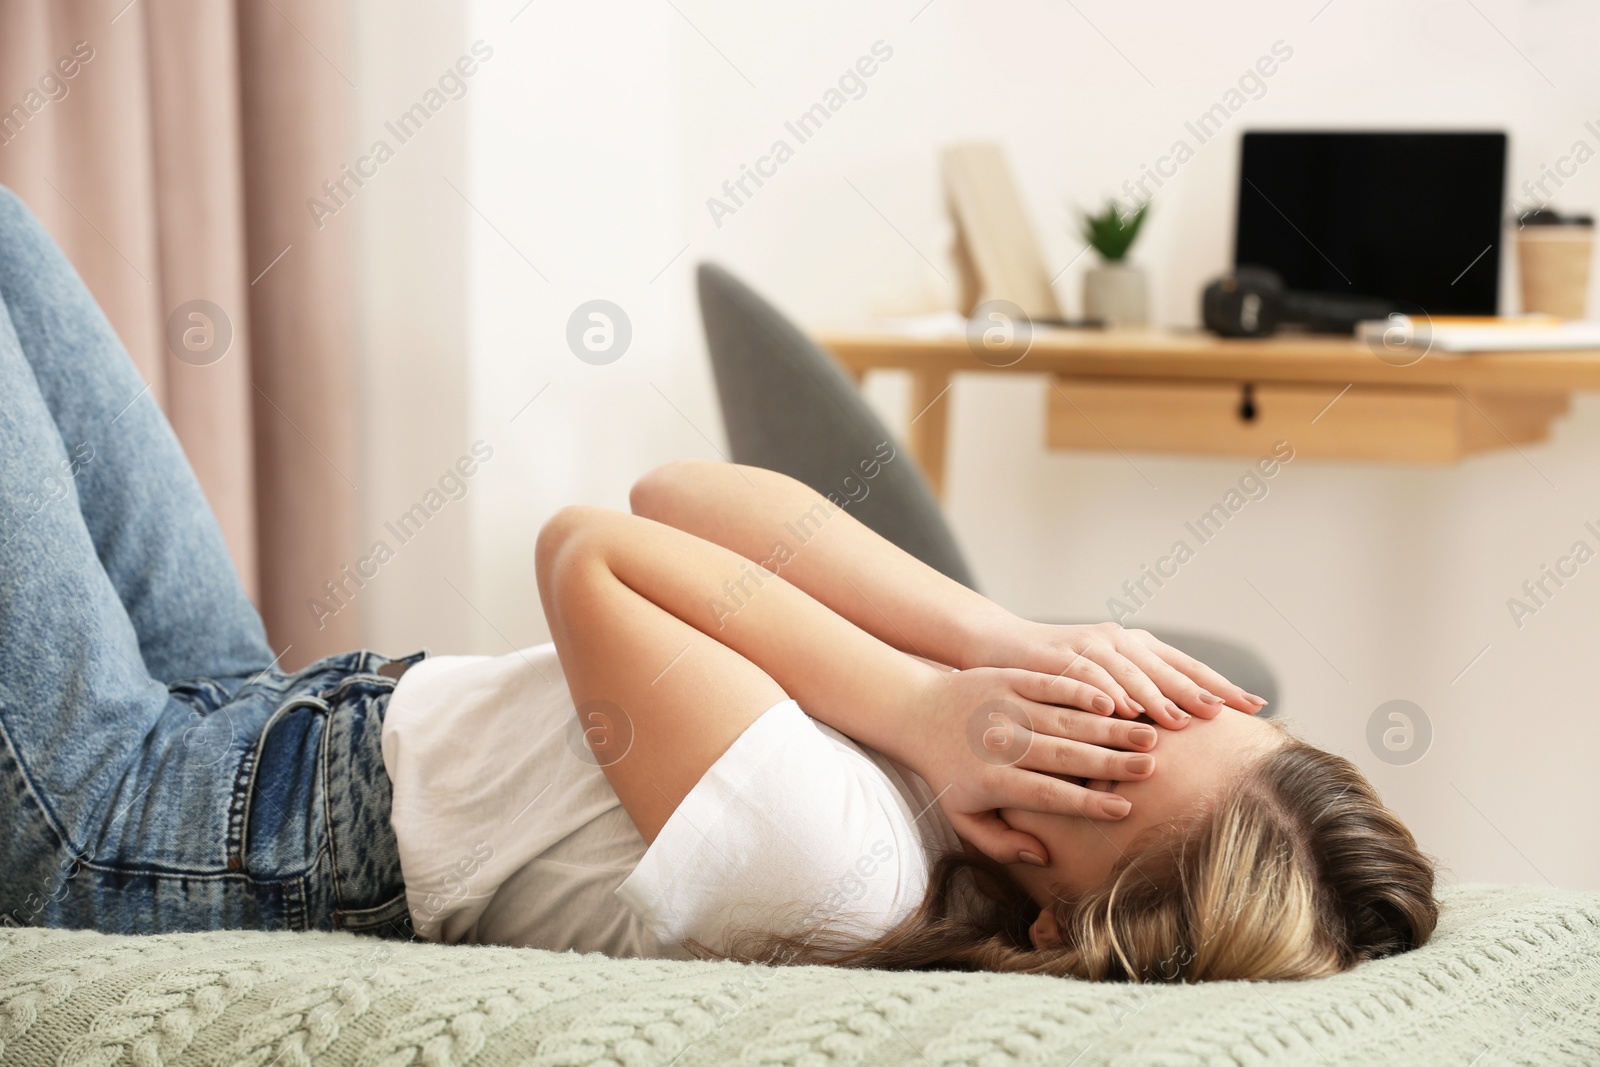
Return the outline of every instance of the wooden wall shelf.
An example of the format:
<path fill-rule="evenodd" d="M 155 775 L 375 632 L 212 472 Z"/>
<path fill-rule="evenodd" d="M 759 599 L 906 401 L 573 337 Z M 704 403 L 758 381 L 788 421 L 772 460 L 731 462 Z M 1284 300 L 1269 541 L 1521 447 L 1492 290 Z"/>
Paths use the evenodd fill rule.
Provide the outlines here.
<path fill-rule="evenodd" d="M 1600 390 L 1600 350 L 1463 354 L 1376 353 L 1364 343 L 1344 338 L 1283 336 L 1257 340 L 1227 340 L 1196 332 L 1035 329 L 1029 348 L 1013 362 L 991 355 L 981 360 L 961 334 L 931 337 L 889 330 L 825 330 L 818 339 L 859 382 L 870 370 L 891 369 L 912 372 L 911 427 L 907 444 L 938 492 L 943 489 L 948 416 L 948 388 L 957 372 L 1046 374 L 1047 443 L 1051 448 L 1259 455 L 1285 439 L 1306 457 L 1371 462 L 1452 463 L 1474 453 L 1547 439 L 1550 421 L 1567 410 L 1572 391 Z"/>

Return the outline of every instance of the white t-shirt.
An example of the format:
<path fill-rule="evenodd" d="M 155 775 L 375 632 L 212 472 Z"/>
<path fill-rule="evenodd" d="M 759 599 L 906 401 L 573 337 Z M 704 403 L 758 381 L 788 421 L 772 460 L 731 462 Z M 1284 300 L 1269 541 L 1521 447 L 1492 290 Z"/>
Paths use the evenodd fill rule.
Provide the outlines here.
<path fill-rule="evenodd" d="M 792 699 L 779 703 L 754 722 L 701 778 L 647 849 L 586 744 L 553 644 L 499 656 L 433 656 L 409 668 L 389 700 L 381 748 L 393 789 L 393 818 L 412 919 L 419 935 L 436 941 L 505 944 L 630 956 L 685 956 L 685 938 L 721 951 L 738 932 L 803 933 L 820 925 L 868 941 L 908 916 L 923 900 L 933 858 L 960 845 L 927 783 L 907 769 L 805 715 Z"/>

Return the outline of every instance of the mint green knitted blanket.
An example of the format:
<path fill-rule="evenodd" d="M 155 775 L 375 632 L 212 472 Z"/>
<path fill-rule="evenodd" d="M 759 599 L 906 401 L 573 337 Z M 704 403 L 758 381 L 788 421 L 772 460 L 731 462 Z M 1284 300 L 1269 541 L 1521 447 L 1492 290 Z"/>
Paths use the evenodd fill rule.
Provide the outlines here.
<path fill-rule="evenodd" d="M 600 1064 L 1006 1065 L 1440 1064 L 1600 1064 L 1600 894 L 1470 886 L 1447 891 L 1443 925 L 1427 948 L 1332 978 L 1301 983 L 1218 983 L 1179 987 L 1138 987 L 1019 976 L 768 968 L 723 963 L 632 961 L 514 949 L 387 943 L 349 935 L 230 932 L 138 937 L 30 929 L 0 930 L 0 1064 L 83 1067 L 234 1064 L 273 1067 L 319 1064 L 438 1067 Z"/>

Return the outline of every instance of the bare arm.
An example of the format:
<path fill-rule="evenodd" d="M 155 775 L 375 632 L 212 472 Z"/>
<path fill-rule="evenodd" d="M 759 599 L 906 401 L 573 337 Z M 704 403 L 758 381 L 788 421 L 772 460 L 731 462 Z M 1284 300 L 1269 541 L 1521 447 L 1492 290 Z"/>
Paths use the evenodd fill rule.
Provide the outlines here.
<path fill-rule="evenodd" d="M 636 484 L 630 498 L 634 512 L 719 544 L 781 576 L 873 636 L 902 651 L 965 669 L 978 666 L 1012 666 L 1078 679 L 1112 696 L 1119 714 L 1131 718 L 1143 712 L 1167 727 L 1182 727 L 1189 714 L 1211 717 L 1225 704 L 1252 713 L 1264 703 L 1189 656 L 1154 639 L 1147 632 L 1115 626 L 1053 626 L 1025 621 L 899 549 L 807 486 L 784 475 L 758 468 L 703 461 L 678 461 L 652 471 Z"/>
<path fill-rule="evenodd" d="M 1019 670 L 977 669 L 950 675 L 917 662 L 858 628 L 783 578 L 765 573 L 731 551 L 654 521 L 597 508 L 565 508 L 542 530 L 537 549 L 540 596 L 579 712 L 601 703 L 624 721 L 627 744 L 610 753 L 611 729 L 590 733 L 589 742 L 628 813 L 650 840 L 701 776 L 751 722 L 786 693 L 815 718 L 909 766 L 931 783 L 959 835 L 997 859 L 1012 863 L 1024 852 L 1047 855 L 1037 839 L 1005 826 L 994 810 L 1004 807 L 1113 819 L 1129 811 L 1125 798 L 1080 787 L 1057 776 L 1138 779 L 1151 773 L 1155 730 L 1111 717 L 1108 698 L 1081 682 Z M 713 607 L 729 586 L 749 590 L 739 611 L 726 615 Z M 1072 708 L 1099 702 L 1101 714 Z"/>
<path fill-rule="evenodd" d="M 1011 617 L 1003 608 L 907 554 L 800 481 L 760 468 L 704 461 L 679 461 L 659 467 L 638 481 L 629 496 L 633 511 L 716 543 L 774 570 L 869 633 L 903 651 L 960 668 L 985 665 L 972 660 L 976 645 Z"/>

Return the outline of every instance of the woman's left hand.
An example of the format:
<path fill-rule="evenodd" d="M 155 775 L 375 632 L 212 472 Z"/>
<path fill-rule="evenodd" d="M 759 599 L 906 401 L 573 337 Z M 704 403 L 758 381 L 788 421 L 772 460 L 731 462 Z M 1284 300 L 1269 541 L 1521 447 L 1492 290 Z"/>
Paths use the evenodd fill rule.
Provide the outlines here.
<path fill-rule="evenodd" d="M 1113 622 L 1080 626 L 1037 623 L 1011 616 L 993 630 L 988 641 L 975 648 L 973 662 L 961 666 L 981 665 L 1020 668 L 1080 680 L 1110 695 L 1116 704 L 1116 715 L 1131 718 L 1143 713 L 1162 726 L 1177 729 L 1187 724 L 1190 715 L 1211 719 L 1225 707 L 1253 714 L 1267 702 L 1243 690 L 1193 657 L 1156 639 L 1147 630 L 1127 629 Z"/>
<path fill-rule="evenodd" d="M 928 782 L 958 835 L 998 862 L 1049 863 L 1043 842 L 1006 824 L 998 812 L 1006 808 L 1111 821 L 1126 817 L 1132 807 L 1125 797 L 1084 787 L 1080 780 L 1136 781 L 1149 777 L 1155 768 L 1158 733 L 1151 725 L 1115 718 L 1108 696 L 1089 685 L 1072 679 L 1015 669 L 977 668 L 962 671 L 930 673 L 922 686 L 905 693 L 904 727 L 885 749 Z"/>

